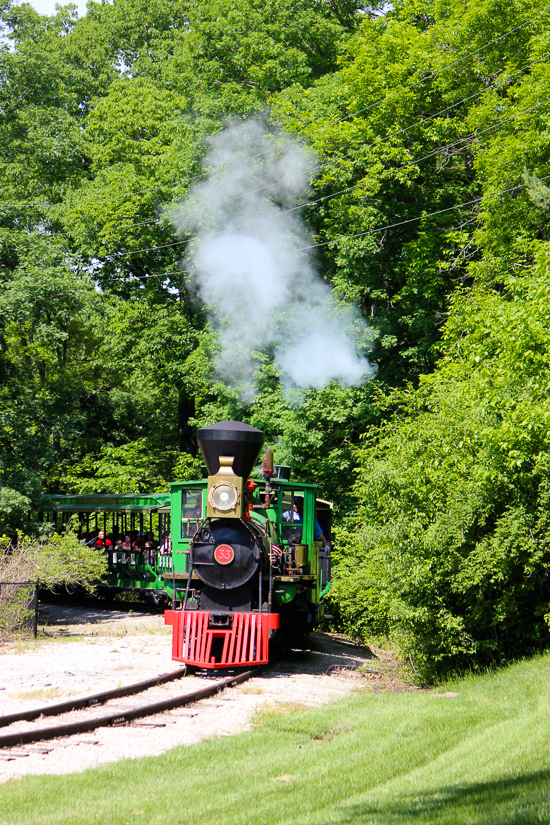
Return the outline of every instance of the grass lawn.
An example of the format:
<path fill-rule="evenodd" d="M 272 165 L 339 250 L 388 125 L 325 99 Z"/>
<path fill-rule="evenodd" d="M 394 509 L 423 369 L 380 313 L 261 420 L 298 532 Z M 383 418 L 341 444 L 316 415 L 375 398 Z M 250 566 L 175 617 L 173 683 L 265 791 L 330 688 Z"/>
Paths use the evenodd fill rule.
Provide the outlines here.
<path fill-rule="evenodd" d="M 63 823 L 107 824 L 142 823 L 237 825 L 330 825 L 336 823 L 468 825 L 525 825 L 529 823 L 550 823 L 550 656 L 544 656 L 483 677 L 473 677 L 444 686 L 440 693 L 364 694 L 314 710 L 267 717 L 251 732 L 174 750 L 161 757 L 127 761 L 74 775 L 55 777 L 31 777 L 0 786 L 0 824 L 29 823 L 36 825 Z M 457 692 L 459 696 L 444 696 L 442 691 Z"/>

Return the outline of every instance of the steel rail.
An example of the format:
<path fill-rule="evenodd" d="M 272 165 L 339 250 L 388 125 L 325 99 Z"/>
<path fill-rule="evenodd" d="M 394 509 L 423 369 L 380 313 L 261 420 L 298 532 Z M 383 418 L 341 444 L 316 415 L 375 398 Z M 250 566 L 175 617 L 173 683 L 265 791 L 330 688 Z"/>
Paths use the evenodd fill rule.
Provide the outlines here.
<path fill-rule="evenodd" d="M 187 671 L 184 667 L 178 670 L 120 688 L 110 690 L 89 696 L 81 697 L 51 705 L 11 714 L 0 716 L 0 727 L 8 726 L 18 721 L 31 721 L 42 716 L 53 716 L 62 714 L 70 711 L 102 704 L 114 698 L 118 698 L 135 694 L 156 686 L 185 676 Z"/>
<path fill-rule="evenodd" d="M 29 730 L 0 736 L 0 749 L 12 747 L 32 742 L 42 741 L 91 731 L 100 727 L 111 726 L 122 726 L 137 718 L 153 715 L 178 707 L 193 703 L 217 694 L 226 688 L 239 684 L 250 678 L 258 671 L 254 669 L 223 680 L 193 692 L 132 709 L 86 720 L 33 731 Z"/>

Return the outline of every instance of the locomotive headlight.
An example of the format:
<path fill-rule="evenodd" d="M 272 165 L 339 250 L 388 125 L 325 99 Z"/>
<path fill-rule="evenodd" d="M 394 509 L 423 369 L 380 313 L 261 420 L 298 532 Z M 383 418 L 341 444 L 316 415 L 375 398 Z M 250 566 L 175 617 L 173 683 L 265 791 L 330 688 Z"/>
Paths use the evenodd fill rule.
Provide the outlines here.
<path fill-rule="evenodd" d="M 243 491 L 244 481 L 242 477 L 236 475 L 232 468 L 234 457 L 230 456 L 219 456 L 219 469 L 217 473 L 208 477 L 208 488 L 206 513 L 207 517 L 241 518 L 243 514 Z"/>
<path fill-rule="evenodd" d="M 213 485 L 210 489 L 208 495 L 208 502 L 214 510 L 225 513 L 236 510 L 240 502 L 240 492 L 236 485 L 228 481 L 224 480 Z"/>

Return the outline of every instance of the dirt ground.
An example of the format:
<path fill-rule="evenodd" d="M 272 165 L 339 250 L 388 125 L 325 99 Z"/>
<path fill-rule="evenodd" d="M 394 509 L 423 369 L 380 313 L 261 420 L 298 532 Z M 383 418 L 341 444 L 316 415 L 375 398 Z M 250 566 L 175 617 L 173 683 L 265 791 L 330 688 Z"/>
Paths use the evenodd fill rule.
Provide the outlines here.
<path fill-rule="evenodd" d="M 0 751 L 0 782 L 30 774 L 59 774 L 77 771 L 118 760 L 158 755 L 176 746 L 195 743 L 207 738 L 232 734 L 248 729 L 266 712 L 284 712 L 290 709 L 311 707 L 344 697 L 357 690 L 398 691 L 411 688 L 399 671 L 390 653 L 356 645 L 333 635 L 314 633 L 308 638 L 306 647 L 290 652 L 286 658 L 266 668 L 256 677 L 213 698 L 154 717 L 137 720 L 128 727 L 100 728 L 90 733 Z M 99 608 L 43 604 L 40 609 L 39 640 L 19 640 L 0 645 L 0 716 L 118 687 L 176 670 L 181 666 L 171 660 L 171 628 L 165 627 L 162 614 L 137 613 Z M 187 676 L 139 695 L 117 700 L 116 712 L 196 690 L 206 680 Z M 31 722 L 17 723 L 17 729 L 25 730 L 34 724 L 44 727 L 56 725 L 55 716 Z"/>

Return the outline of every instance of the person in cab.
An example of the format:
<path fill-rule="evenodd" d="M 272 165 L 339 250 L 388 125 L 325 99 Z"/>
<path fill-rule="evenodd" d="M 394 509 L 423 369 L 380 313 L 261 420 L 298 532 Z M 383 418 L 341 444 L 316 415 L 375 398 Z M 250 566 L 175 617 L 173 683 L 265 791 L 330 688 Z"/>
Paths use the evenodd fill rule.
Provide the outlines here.
<path fill-rule="evenodd" d="M 304 500 L 300 497 L 296 497 L 294 500 L 294 515 L 293 519 L 291 510 L 284 511 L 282 515 L 283 521 L 299 525 L 303 525 L 303 516 Z M 315 518 L 314 525 L 314 542 L 322 541 L 324 545 L 329 544 L 318 521 Z"/>

